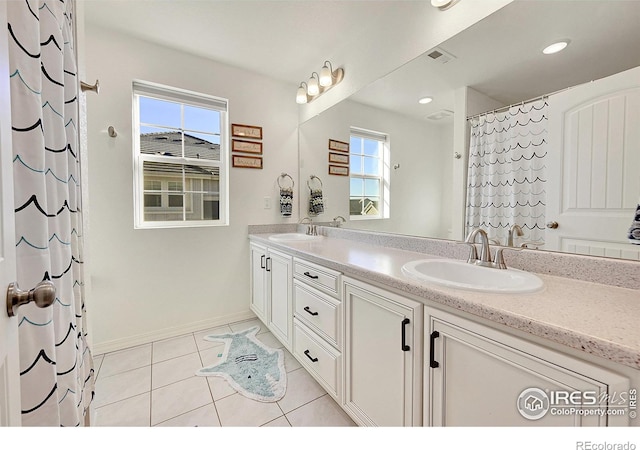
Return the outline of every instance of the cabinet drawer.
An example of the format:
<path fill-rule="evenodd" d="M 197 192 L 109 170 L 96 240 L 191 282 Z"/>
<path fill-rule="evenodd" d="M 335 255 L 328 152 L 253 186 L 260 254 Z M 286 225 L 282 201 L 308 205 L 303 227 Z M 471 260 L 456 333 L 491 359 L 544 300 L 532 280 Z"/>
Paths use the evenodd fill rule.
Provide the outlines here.
<path fill-rule="evenodd" d="M 334 398 L 338 399 L 341 364 L 341 354 L 325 343 L 308 328 L 303 325 L 298 319 L 294 319 L 294 354 L 301 363 Z"/>
<path fill-rule="evenodd" d="M 340 326 L 340 303 L 327 295 L 305 285 L 297 280 L 294 280 L 294 312 L 296 317 L 327 340 L 334 346 L 339 347 L 340 338 L 339 334 Z"/>
<path fill-rule="evenodd" d="M 294 258 L 294 277 L 312 286 L 316 287 L 320 290 L 336 298 L 339 298 L 341 291 L 340 286 L 341 282 L 340 277 L 341 273 L 312 263 Z"/>

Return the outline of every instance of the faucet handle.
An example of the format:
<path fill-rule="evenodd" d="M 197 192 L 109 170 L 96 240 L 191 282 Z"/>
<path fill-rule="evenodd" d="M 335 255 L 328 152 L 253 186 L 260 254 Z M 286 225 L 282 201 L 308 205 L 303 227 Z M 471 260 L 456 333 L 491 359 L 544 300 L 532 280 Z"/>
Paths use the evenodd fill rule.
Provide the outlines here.
<path fill-rule="evenodd" d="M 478 259 L 478 255 L 476 247 L 474 243 L 470 242 L 465 242 L 470 248 L 470 252 L 468 257 L 467 262 L 472 264 L 476 262 Z"/>
<path fill-rule="evenodd" d="M 505 263 L 503 255 L 504 250 L 517 251 L 521 251 L 523 248 L 509 247 L 501 247 L 496 250 L 492 266 L 498 269 L 507 269 L 506 263 Z"/>

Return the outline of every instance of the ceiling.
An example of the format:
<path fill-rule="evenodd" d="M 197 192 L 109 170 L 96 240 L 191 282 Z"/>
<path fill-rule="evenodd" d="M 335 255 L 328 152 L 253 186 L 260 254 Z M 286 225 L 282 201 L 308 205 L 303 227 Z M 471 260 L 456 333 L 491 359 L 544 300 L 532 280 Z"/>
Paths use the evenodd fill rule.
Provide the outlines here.
<path fill-rule="evenodd" d="M 456 58 L 442 65 L 423 55 L 353 95 L 353 100 L 398 112 L 420 119 L 442 109 L 453 110 L 454 88 L 469 86 L 505 104 L 514 103 L 615 73 L 640 64 L 640 0 L 516 0 L 439 46 Z M 384 22 L 390 15 L 411 14 L 411 2 L 398 0 L 261 0 L 101 0 L 84 2 L 86 30 L 89 34 L 93 26 L 105 27 L 145 40 L 252 71 L 296 85 L 305 79 L 338 49 L 362 44 L 368 34 L 394 33 Z M 559 38 L 571 38 L 570 46 L 560 54 L 546 56 L 541 53 L 542 48 Z M 434 97 L 430 105 L 419 105 L 416 100 L 422 96 Z"/>
<path fill-rule="evenodd" d="M 443 109 L 454 110 L 454 88 L 468 86 L 506 105 L 516 103 L 610 75 L 640 65 L 640 0 L 590 1 L 543 1 L 517 0 L 501 9 L 438 46 L 456 58 L 444 64 L 434 61 L 425 54 L 356 93 L 351 99 L 377 107 L 401 112 L 415 118 L 423 118 Z M 544 56 L 542 49 L 555 41 L 568 38 L 572 42 L 563 52 Z M 423 96 L 433 97 L 434 101 L 427 105 L 421 105 L 416 101 Z"/>
<path fill-rule="evenodd" d="M 313 70 L 319 71 L 325 61 L 340 47 L 354 45 L 367 33 L 392 33 L 380 24 L 388 14 L 397 14 L 397 5 L 412 3 L 391 0 L 344 1 L 320 0 L 94 0 L 84 2 L 86 32 L 96 25 L 175 49 L 187 52 L 297 85 L 308 78 Z"/>

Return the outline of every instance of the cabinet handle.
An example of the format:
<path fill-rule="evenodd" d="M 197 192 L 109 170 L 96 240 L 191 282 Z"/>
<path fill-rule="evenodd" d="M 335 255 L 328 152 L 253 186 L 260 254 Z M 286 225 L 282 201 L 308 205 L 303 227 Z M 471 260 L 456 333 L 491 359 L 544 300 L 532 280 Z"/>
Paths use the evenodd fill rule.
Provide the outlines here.
<path fill-rule="evenodd" d="M 402 321 L 401 325 L 401 329 L 402 341 L 401 347 L 402 351 L 410 351 L 410 346 L 406 345 L 406 327 L 410 322 L 411 321 L 407 318 L 406 318 Z"/>
<path fill-rule="evenodd" d="M 305 274 L 304 275 L 312 279 L 318 279 L 319 277 L 315 275 L 311 275 L 308 271 L 303 273 Z"/>
<path fill-rule="evenodd" d="M 433 331 L 430 336 L 430 367 L 433 368 L 437 368 L 439 367 L 439 363 L 435 360 L 435 339 L 437 339 L 440 335 L 438 331 Z"/>
<path fill-rule="evenodd" d="M 312 362 L 317 362 L 318 360 L 318 358 L 314 358 L 309 355 L 310 351 L 309 350 L 305 350 L 304 353 Z"/>
<path fill-rule="evenodd" d="M 271 257 L 267 257 L 265 267 L 267 272 L 269 272 L 271 271 L 271 267 L 269 263 L 271 261 Z"/>
<path fill-rule="evenodd" d="M 320 313 L 316 312 L 312 312 L 308 306 L 306 306 L 305 308 L 304 306 L 304 311 L 305 311 L 311 315 L 314 316 L 316 316 Z"/>
<path fill-rule="evenodd" d="M 265 256 L 267 255 L 261 255 L 261 268 L 264 269 L 265 269 Z"/>

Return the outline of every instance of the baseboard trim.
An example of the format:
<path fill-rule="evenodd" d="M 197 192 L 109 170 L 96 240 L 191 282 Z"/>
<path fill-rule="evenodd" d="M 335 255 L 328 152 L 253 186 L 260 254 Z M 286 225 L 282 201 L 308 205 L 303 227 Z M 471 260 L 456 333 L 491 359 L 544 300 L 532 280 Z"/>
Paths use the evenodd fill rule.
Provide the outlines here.
<path fill-rule="evenodd" d="M 149 343 L 155 341 L 179 336 L 187 333 L 199 331 L 224 325 L 230 323 L 256 318 L 256 316 L 250 309 L 242 312 L 186 324 L 145 333 L 128 337 L 95 344 L 92 349 L 93 355 L 98 355 Z"/>

